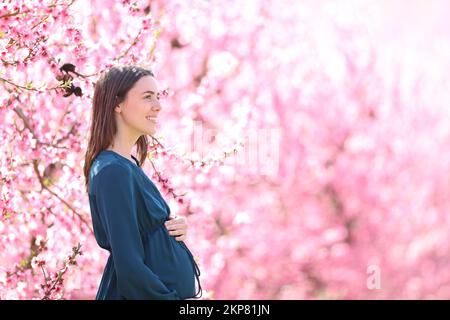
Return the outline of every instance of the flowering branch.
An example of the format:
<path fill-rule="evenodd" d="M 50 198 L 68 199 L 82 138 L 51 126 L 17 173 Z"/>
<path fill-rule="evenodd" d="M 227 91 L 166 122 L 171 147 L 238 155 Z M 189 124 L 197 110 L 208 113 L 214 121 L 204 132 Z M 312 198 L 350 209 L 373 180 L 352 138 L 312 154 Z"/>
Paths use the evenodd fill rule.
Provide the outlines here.
<path fill-rule="evenodd" d="M 64 278 L 63 278 L 66 273 L 70 265 L 77 266 L 76 258 L 78 255 L 82 255 L 81 246 L 79 242 L 77 246 L 72 248 L 72 253 L 63 263 L 62 267 L 59 271 L 54 273 L 53 277 L 47 276 L 44 268 L 45 262 L 40 260 L 37 264 L 41 267 L 44 277 L 45 284 L 41 284 L 41 288 L 44 290 L 42 300 L 48 300 L 54 298 L 60 298 L 56 295 L 61 294 L 63 288 Z"/>

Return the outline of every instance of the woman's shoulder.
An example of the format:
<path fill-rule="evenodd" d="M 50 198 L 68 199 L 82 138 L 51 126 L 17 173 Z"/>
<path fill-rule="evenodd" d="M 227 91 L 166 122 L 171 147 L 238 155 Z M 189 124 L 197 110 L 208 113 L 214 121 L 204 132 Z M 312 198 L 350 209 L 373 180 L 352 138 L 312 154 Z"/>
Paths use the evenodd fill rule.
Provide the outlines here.
<path fill-rule="evenodd" d="M 91 165 L 89 181 L 93 188 L 100 180 L 100 183 L 104 182 L 122 180 L 135 180 L 136 176 L 134 170 L 130 166 L 130 165 L 114 157 L 110 157 L 104 154 L 99 154 L 94 160 Z"/>

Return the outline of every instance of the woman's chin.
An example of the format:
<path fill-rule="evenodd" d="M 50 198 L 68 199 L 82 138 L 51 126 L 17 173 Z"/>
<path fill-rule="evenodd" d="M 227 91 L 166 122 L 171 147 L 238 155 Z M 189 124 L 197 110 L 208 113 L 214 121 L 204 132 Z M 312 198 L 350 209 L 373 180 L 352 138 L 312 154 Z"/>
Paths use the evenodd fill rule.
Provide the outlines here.
<path fill-rule="evenodd" d="M 149 135 L 154 135 L 156 133 L 157 129 L 157 123 L 150 123 L 152 124 L 147 124 L 147 126 L 142 128 L 141 126 L 141 128 L 144 133 L 144 134 Z"/>

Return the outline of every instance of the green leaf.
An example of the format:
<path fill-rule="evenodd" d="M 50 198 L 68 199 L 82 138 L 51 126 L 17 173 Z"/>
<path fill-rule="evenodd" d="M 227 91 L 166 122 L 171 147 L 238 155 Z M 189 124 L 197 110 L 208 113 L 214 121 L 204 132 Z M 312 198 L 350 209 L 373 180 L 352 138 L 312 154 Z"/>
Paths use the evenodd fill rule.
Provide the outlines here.
<path fill-rule="evenodd" d="M 21 260 L 19 264 L 21 268 L 27 268 L 28 264 L 29 264 L 29 260 L 25 258 Z"/>

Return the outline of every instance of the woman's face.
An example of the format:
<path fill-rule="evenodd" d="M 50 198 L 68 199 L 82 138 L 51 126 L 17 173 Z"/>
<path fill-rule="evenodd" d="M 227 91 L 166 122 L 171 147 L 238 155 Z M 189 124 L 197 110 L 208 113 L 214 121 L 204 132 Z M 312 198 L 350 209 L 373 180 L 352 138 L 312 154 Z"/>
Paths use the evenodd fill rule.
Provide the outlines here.
<path fill-rule="evenodd" d="M 158 87 L 155 78 L 151 76 L 144 76 L 137 81 L 133 87 L 127 94 L 125 101 L 120 104 L 119 103 L 120 109 L 115 109 L 121 111 L 121 121 L 130 129 L 134 131 L 139 136 L 145 134 L 152 135 L 156 132 L 157 117 L 161 109 L 159 99 L 157 99 Z"/>

